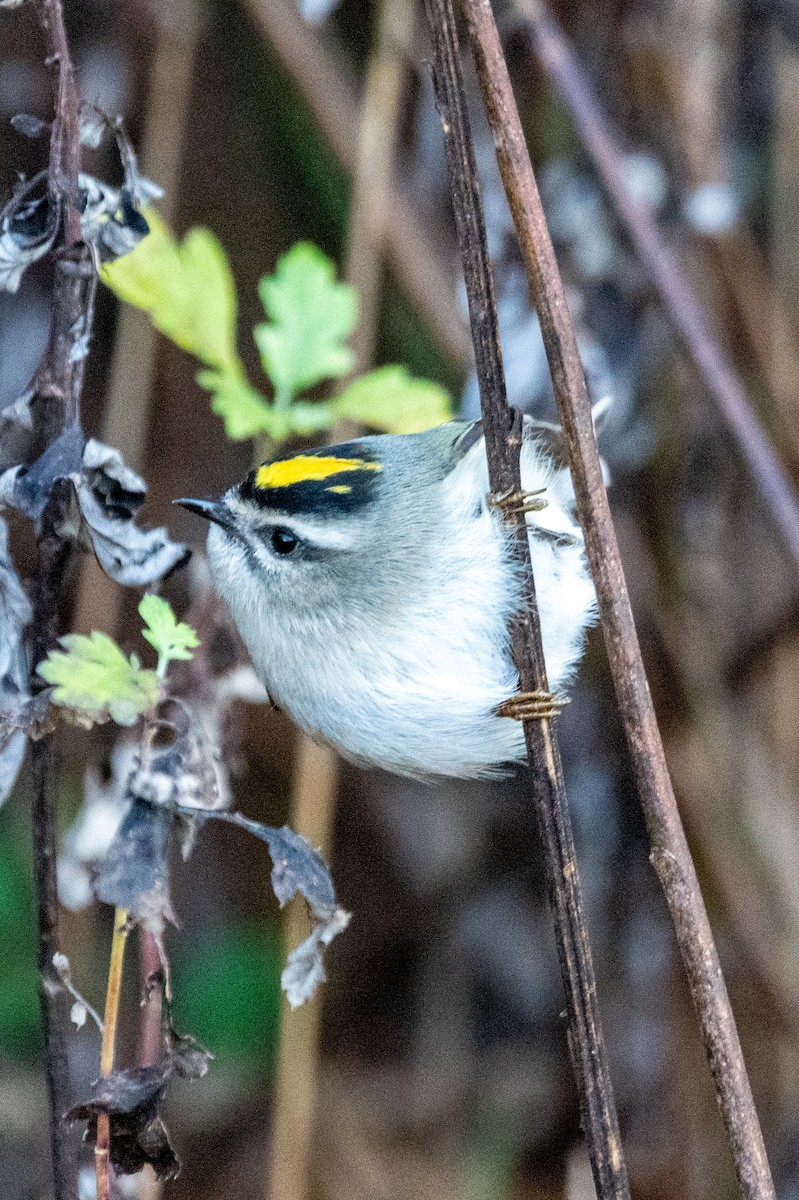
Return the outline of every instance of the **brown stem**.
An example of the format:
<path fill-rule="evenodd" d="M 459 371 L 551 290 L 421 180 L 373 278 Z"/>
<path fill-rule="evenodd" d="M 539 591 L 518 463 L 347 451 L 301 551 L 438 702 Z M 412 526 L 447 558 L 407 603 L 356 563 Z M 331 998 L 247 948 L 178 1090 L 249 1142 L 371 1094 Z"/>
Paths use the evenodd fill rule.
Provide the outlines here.
<path fill-rule="evenodd" d="M 597 452 L 589 399 L 575 334 L 520 123 L 496 26 L 487 0 L 464 0 L 486 109 L 494 137 L 499 164 L 539 318 L 565 435 L 578 507 L 597 593 L 612 675 L 639 788 L 652 849 L 651 858 L 665 892 L 689 982 L 743 1196 L 767 1200 L 775 1194 L 742 1053 L 712 933 L 677 808 L 644 669 Z"/>
<path fill-rule="evenodd" d="M 71 57 L 64 24 L 62 0 L 40 0 L 40 20 L 47 39 L 48 51 L 48 65 L 55 65 L 57 69 L 55 91 L 55 116 L 52 127 L 48 189 L 51 203 L 62 213 L 65 245 L 70 246 L 80 241 L 81 233 L 77 200 L 80 148 L 78 132 L 79 106 Z"/>
<path fill-rule="evenodd" d="M 657 289 L 666 314 L 704 381 L 781 533 L 785 545 L 795 565 L 799 567 L 799 501 L 783 467 L 762 428 L 730 361 L 711 333 L 702 306 L 693 293 L 655 223 L 652 213 L 633 198 L 625 183 L 623 159 L 608 122 L 592 92 L 577 59 L 541 0 L 517 0 L 517 7 L 529 26 L 534 51 L 570 112 L 578 132 L 612 200 L 614 210 Z"/>
<path fill-rule="evenodd" d="M 40 454 L 65 428 L 77 425 L 84 365 L 83 342 L 91 330 L 95 281 L 91 262 L 80 240 L 80 222 L 76 203 L 79 165 L 78 104 L 60 0 L 40 0 L 39 13 L 48 48 L 49 61 L 58 65 L 48 184 L 51 205 L 61 216 L 63 249 L 57 254 L 50 341 L 35 382 L 33 454 Z M 53 955 L 59 952 L 56 880 L 55 792 L 56 776 L 53 740 L 48 736 L 34 743 L 31 750 L 34 792 L 32 819 L 38 918 L 38 958 L 42 1020 L 49 1097 L 54 1200 L 77 1200 L 77 1174 L 75 1148 L 65 1129 L 64 1116 L 69 1107 L 66 1004 L 52 969 Z M 37 666 L 57 637 L 59 610 L 71 551 L 56 532 L 68 497 L 65 483 L 55 484 L 41 519 L 37 572 L 33 591 L 32 666 Z"/>
<path fill-rule="evenodd" d="M 591 954 L 582 908 L 581 890 L 558 745 L 549 719 L 524 721 L 536 818 L 543 845 L 562 976 L 567 1002 L 568 1038 L 596 1190 L 601 1198 L 630 1196 L 598 1008 Z M 498 330 L 496 304 L 472 140 L 461 77 L 458 46 L 451 0 L 426 0 L 434 44 L 433 77 L 444 134 L 458 235 L 467 290 L 491 486 L 495 493 L 521 490 L 520 460 L 522 417 L 508 409 Z M 527 582 L 525 607 L 512 626 L 512 649 L 523 691 L 548 690 L 525 517 L 519 513 L 512 521 L 516 553 Z"/>

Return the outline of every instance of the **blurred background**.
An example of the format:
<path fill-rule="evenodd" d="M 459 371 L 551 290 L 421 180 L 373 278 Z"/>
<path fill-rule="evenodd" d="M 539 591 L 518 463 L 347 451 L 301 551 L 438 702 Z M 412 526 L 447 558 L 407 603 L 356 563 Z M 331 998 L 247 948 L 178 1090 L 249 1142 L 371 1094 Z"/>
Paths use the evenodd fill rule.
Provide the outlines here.
<path fill-rule="evenodd" d="M 217 1055 L 205 1080 L 174 1085 L 166 1110 L 184 1171 L 166 1190 L 176 1200 L 383 1200 L 585 1200 L 592 1195 L 561 1014 L 563 1002 L 527 780 L 425 786 L 335 764 L 300 741 L 281 715 L 241 702 L 228 722 L 236 807 L 275 826 L 287 821 L 325 847 L 351 924 L 328 953 L 328 981 L 310 1009 L 289 1015 L 278 986 L 287 941 L 303 936 L 304 913 L 278 914 L 262 848 L 232 829 L 208 831 L 172 883 L 181 929 L 168 931 L 178 1022 Z M 778 533 L 604 194 L 567 109 L 537 62 L 523 5 L 494 4 L 595 400 L 613 400 L 600 445 L 612 479 L 611 499 L 645 659 L 678 798 L 713 922 L 780 1199 L 799 1199 L 799 591 Z M 465 416 L 478 412 L 423 11 L 415 0 L 304 0 L 303 12 L 290 0 L 88 0 L 64 5 L 82 93 L 109 113 L 122 113 L 145 172 L 166 189 L 161 212 L 180 235 L 198 223 L 213 229 L 230 256 L 239 289 L 241 353 L 256 376 L 257 281 L 299 237 L 316 241 L 360 290 L 359 366 L 398 361 L 446 386 Z M 673 249 L 791 476 L 799 477 L 799 10 L 792 0 L 576 0 L 553 8 L 625 150 L 624 179 Z M 634 1194 L 642 1200 L 717 1200 L 737 1193 L 687 988 L 654 872 L 598 630 L 592 632 L 574 698 L 559 724 L 605 1029 Z M 199 523 L 169 503 L 175 495 L 216 495 L 249 470 L 255 447 L 229 441 L 193 376 L 197 365 L 101 289 L 83 413 L 86 431 L 118 447 L 151 486 L 144 519 L 196 544 Z M 47 1196 L 48 1150 L 38 1017 L 27 779 L 0 813 L 0 1165 L 8 1200 Z M 470 64 L 466 60 L 511 402 L 551 420 L 555 411 L 545 361 Z M 20 111 L 50 118 L 50 84 L 34 14 L 23 6 L 0 25 L 0 192 L 46 165 L 47 141 L 22 138 L 8 123 Z M 0 406 L 15 401 L 44 349 L 49 313 L 48 267 L 31 269 L 18 296 L 0 295 Z M 80 887 L 64 895 L 63 938 L 77 986 L 102 1008 L 112 912 L 81 904 Z M 105 630 L 133 650 L 135 603 L 84 558 L 76 564 L 64 628 Z M 63 738 L 59 801 L 65 835 L 80 809 L 87 765 L 95 791 L 109 780 L 113 730 Z M 130 1066 L 142 1051 L 135 953 L 130 954 L 119 1063 Z M 76 1098 L 98 1074 L 99 1037 L 90 1024 L 73 1034 L 71 1068 Z M 201 566 L 170 579 L 167 592 L 181 615 L 203 594 Z M 109 150 L 87 155 L 88 170 L 115 183 L 120 170 Z M 159 1188 L 142 1174 L 123 1194 L 155 1198 Z M 32 569 L 24 534 L 14 544 L 23 577 Z"/>

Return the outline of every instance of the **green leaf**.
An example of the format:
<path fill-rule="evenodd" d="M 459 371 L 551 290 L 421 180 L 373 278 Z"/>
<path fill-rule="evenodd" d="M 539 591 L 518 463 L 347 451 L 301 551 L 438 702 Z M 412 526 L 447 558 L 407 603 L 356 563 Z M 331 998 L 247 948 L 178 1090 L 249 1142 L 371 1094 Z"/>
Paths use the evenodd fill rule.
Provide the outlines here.
<path fill-rule="evenodd" d="M 254 334 L 266 372 L 274 385 L 279 405 L 322 380 L 342 377 L 353 369 L 354 355 L 344 342 L 356 325 L 358 304 L 356 292 L 351 286 L 335 282 L 334 265 L 318 248 L 306 241 L 297 244 L 279 259 L 274 276 L 263 277 L 259 285 L 259 291 L 269 322 L 255 327 Z"/>
<path fill-rule="evenodd" d="M 198 373 L 196 382 L 212 392 L 211 409 L 223 418 L 226 435 L 234 440 L 244 440 L 266 432 L 274 437 L 275 415 L 273 407 L 261 393 L 238 376 L 207 370 Z M 282 436 L 288 436 L 288 430 Z"/>
<path fill-rule="evenodd" d="M 293 433 L 303 437 L 329 430 L 335 422 L 333 402 L 318 401 L 312 402 L 298 401 L 291 405 L 289 411 Z"/>
<path fill-rule="evenodd" d="M 242 377 L 244 372 L 236 350 L 237 305 L 234 280 L 223 248 L 211 232 L 201 228 L 192 229 L 179 244 L 169 229 L 151 209 L 145 214 L 151 231 L 131 253 L 101 267 L 100 276 L 118 297 L 148 313 L 154 325 L 173 341 L 208 365 Z"/>
<path fill-rule="evenodd" d="M 111 719 L 124 726 L 133 725 L 138 717 L 156 704 L 160 693 L 160 683 L 155 672 L 142 669 L 135 657 L 127 658 L 112 639 L 96 630 L 89 636 L 74 634 L 60 638 L 61 651 L 51 651 L 36 671 L 46 682 L 54 687 L 53 703 L 70 709 L 86 722 L 94 723 Z"/>
<path fill-rule="evenodd" d="M 190 660 L 193 656 L 193 650 L 199 646 L 199 639 L 195 629 L 183 622 L 178 622 L 169 603 L 162 598 L 153 594 L 147 594 L 142 599 L 138 608 L 139 614 L 147 625 L 141 635 L 157 650 L 159 657 L 159 674 L 168 661 L 177 660 Z"/>
<path fill-rule="evenodd" d="M 331 402 L 335 419 L 345 418 L 370 427 L 393 434 L 420 432 L 452 419 L 452 409 L 449 397 L 445 391 L 430 381 L 413 378 L 404 366 L 392 365 L 379 368 L 361 377 L 348 386 L 342 394 Z"/>

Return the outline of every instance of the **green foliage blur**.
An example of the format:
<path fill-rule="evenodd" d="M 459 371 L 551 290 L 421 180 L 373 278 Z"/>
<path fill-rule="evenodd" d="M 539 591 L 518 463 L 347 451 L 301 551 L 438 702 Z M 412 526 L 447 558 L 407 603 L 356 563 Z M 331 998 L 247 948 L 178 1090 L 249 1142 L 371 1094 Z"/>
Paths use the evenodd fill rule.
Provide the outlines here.
<path fill-rule="evenodd" d="M 216 1055 L 220 1069 L 247 1070 L 261 1074 L 273 1068 L 276 1053 L 281 1003 L 280 978 L 283 962 L 281 939 L 276 930 L 258 923 L 237 919 L 207 930 L 201 937 L 177 942 L 173 964 L 176 1020 L 180 1029 L 187 1029 Z"/>
<path fill-rule="evenodd" d="M 0 960 L 3 964 L 0 988 L 0 1053 L 14 1061 L 25 1062 L 39 1057 L 41 1039 L 39 1024 L 35 903 L 27 812 L 23 806 L 11 804 L 0 811 Z"/>
<path fill-rule="evenodd" d="M 266 434 L 276 446 L 293 436 L 307 436 L 330 431 L 339 420 L 348 420 L 386 433 L 415 433 L 449 420 L 453 412 L 448 395 L 435 382 L 414 379 L 403 366 L 384 366 L 359 377 L 332 398 L 306 397 L 315 387 L 348 377 L 356 361 L 347 341 L 358 320 L 358 297 L 352 286 L 336 281 L 334 264 L 316 245 L 300 241 L 278 259 L 275 272 L 260 279 L 259 293 L 267 320 L 254 327 L 253 334 L 272 393 L 270 399 L 250 384 L 236 345 L 238 305 L 232 271 L 222 246 L 210 230 L 192 229 L 180 244 L 156 214 L 148 212 L 149 233 L 132 252 L 102 267 L 101 276 L 117 297 L 147 312 L 155 327 L 205 365 L 196 381 L 212 393 L 212 409 L 223 419 L 227 436 L 238 441 Z"/>

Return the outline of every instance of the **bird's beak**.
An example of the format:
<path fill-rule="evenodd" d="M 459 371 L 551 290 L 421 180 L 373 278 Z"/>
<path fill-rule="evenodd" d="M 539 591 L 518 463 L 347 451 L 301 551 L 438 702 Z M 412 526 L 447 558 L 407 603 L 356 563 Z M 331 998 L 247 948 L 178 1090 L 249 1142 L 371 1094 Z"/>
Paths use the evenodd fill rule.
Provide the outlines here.
<path fill-rule="evenodd" d="M 223 500 L 206 500 L 186 498 L 180 498 L 172 502 L 196 513 L 204 518 L 225 528 L 229 527 L 231 516 L 229 511 Z"/>

